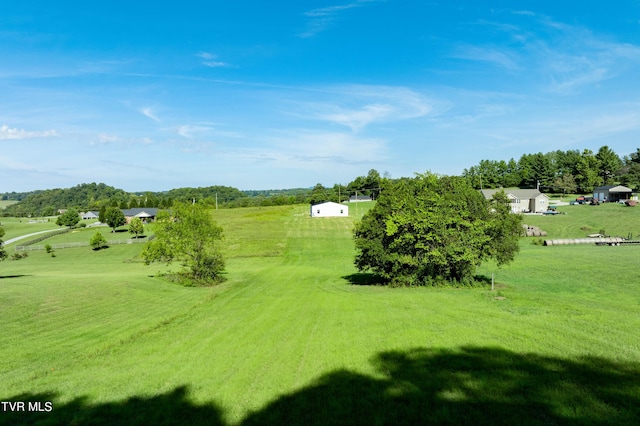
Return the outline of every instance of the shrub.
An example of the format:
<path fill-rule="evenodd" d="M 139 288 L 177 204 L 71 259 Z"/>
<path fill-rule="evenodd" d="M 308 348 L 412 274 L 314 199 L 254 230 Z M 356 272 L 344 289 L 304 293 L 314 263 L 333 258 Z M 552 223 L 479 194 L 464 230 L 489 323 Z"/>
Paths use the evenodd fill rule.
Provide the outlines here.
<path fill-rule="evenodd" d="M 104 236 L 98 231 L 91 237 L 90 242 L 90 246 L 91 246 L 93 250 L 99 250 L 103 248 L 107 248 L 108 246 L 107 242 Z"/>
<path fill-rule="evenodd" d="M 12 254 L 10 258 L 12 260 L 19 260 L 28 257 L 28 253 L 26 252 L 16 252 Z"/>

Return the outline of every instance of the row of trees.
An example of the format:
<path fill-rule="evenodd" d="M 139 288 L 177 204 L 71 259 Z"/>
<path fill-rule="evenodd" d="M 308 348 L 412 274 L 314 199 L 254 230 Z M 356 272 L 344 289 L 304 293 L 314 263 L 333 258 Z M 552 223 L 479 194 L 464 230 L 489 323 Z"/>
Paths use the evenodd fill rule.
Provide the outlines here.
<path fill-rule="evenodd" d="M 243 191 L 229 186 L 215 186 L 192 188 L 179 188 L 164 192 L 146 192 L 132 194 L 101 183 L 82 184 L 71 188 L 34 191 L 30 193 L 14 194 L 21 197 L 19 202 L 8 207 L 1 213 L 5 216 L 21 217 L 52 216 L 56 215 L 59 209 L 74 209 L 78 211 L 103 211 L 111 206 L 123 209 L 148 207 L 166 209 L 172 206 L 174 202 L 190 202 L 197 201 L 203 205 L 227 208 L 287 205 L 332 201 L 341 202 L 356 194 L 370 196 L 375 199 L 380 191 L 381 184 L 384 179 L 375 169 L 371 169 L 367 175 L 357 177 L 347 185 L 337 184 L 330 188 L 325 188 L 321 183 L 312 188 L 298 188 L 277 190 Z M 8 198 L 13 194 L 3 195 Z"/>
<path fill-rule="evenodd" d="M 342 202 L 349 200 L 350 196 L 355 195 L 371 197 L 372 199 L 376 199 L 382 190 L 383 183 L 389 179 L 388 173 L 383 176 L 375 169 L 370 169 L 366 176 L 359 176 L 346 185 L 339 184 L 335 184 L 330 188 L 325 187 L 319 183 L 315 185 L 311 192 L 307 202 L 311 204 L 316 204 L 325 201 Z"/>
<path fill-rule="evenodd" d="M 582 151 L 576 150 L 563 151 L 559 150 L 547 153 L 523 154 L 518 161 L 512 158 L 508 161 L 482 160 L 476 165 L 464 170 L 462 175 L 469 180 L 474 188 L 520 187 L 539 188 L 549 192 L 578 193 L 589 193 L 597 186 L 614 184 L 619 183 L 634 188 L 640 188 L 640 149 L 633 153 L 620 157 L 608 146 L 602 146 L 597 153 L 587 149 Z"/>

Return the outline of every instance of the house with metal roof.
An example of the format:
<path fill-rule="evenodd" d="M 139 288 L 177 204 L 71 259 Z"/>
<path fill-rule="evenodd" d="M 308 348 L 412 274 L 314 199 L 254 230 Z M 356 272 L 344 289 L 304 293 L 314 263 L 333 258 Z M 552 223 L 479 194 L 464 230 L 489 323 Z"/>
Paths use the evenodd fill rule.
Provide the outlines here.
<path fill-rule="evenodd" d="M 98 219 L 99 215 L 100 214 L 96 211 L 89 211 L 85 212 L 81 212 L 80 215 L 81 219 L 86 220 L 94 219 Z"/>
<path fill-rule="evenodd" d="M 609 185 L 607 186 L 602 186 L 598 187 L 593 190 L 593 199 L 602 202 L 615 202 L 628 200 L 632 199 L 633 189 L 620 185 Z"/>
<path fill-rule="evenodd" d="M 139 218 L 144 222 L 150 222 L 154 220 L 157 215 L 158 209 L 156 208 L 144 207 L 146 208 L 140 208 L 122 209 L 124 216 L 128 224 L 135 216 Z"/>

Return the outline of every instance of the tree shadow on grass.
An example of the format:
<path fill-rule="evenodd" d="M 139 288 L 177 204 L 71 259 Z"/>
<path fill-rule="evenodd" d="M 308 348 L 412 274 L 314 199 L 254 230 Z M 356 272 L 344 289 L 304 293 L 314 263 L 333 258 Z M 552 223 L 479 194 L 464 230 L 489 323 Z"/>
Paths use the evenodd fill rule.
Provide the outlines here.
<path fill-rule="evenodd" d="M 479 425 L 636 425 L 640 416 L 640 363 L 617 363 L 603 358 L 583 357 L 572 360 L 534 354 L 522 354 L 498 348 L 462 347 L 455 349 L 417 348 L 405 351 L 391 351 L 378 354 L 371 361 L 377 373 L 374 377 L 343 369 L 325 374 L 303 388 L 279 397 L 259 410 L 248 414 L 239 424 L 244 425 L 420 425 L 424 424 Z M 188 387 L 182 386 L 164 394 L 147 397 L 136 396 L 123 401 L 94 404 L 83 398 L 77 398 L 67 403 L 56 403 L 56 394 L 24 394 L 8 398 L 0 397 L 1 401 L 40 402 L 53 401 L 53 410 L 49 412 L 14 412 L 0 411 L 0 424 L 165 425 L 181 424 L 198 425 L 224 425 L 223 412 L 215 403 L 194 404 L 188 397 Z"/>
<path fill-rule="evenodd" d="M 6 401 L 25 402 L 25 411 L 12 411 L 0 410 L 0 424 L 15 425 L 31 425 L 35 424 L 50 425 L 175 425 L 183 424 L 188 425 L 223 425 L 222 410 L 212 403 L 199 405 L 189 401 L 187 387 L 181 386 L 165 394 L 147 397 L 133 397 L 120 402 L 111 402 L 100 404 L 94 404 L 87 402 L 85 398 L 78 398 L 66 403 L 56 403 L 56 394 L 24 394 L 1 400 Z M 49 412 L 43 411 L 29 411 L 29 403 L 40 402 L 40 409 L 45 410 L 47 401 L 52 402 L 52 408 Z"/>
<path fill-rule="evenodd" d="M 378 274 L 370 273 L 354 273 L 341 277 L 353 285 L 369 286 L 378 285 L 386 285 L 388 284 L 386 280 Z"/>
<path fill-rule="evenodd" d="M 386 286 L 390 283 L 383 277 L 374 273 L 364 273 L 360 272 L 347 275 L 341 277 L 352 285 L 369 286 Z M 483 287 L 490 287 L 492 282 L 491 276 L 479 275 L 475 275 L 473 278 L 475 285 Z M 495 283 L 496 286 L 505 287 L 504 284 Z M 451 284 L 453 288 L 455 285 Z"/>
<path fill-rule="evenodd" d="M 22 274 L 18 274 L 16 275 L 0 275 L 0 279 L 11 278 L 18 278 L 28 276 L 32 276 L 30 275 Z"/>
<path fill-rule="evenodd" d="M 497 348 L 464 347 L 454 350 L 442 350 L 419 348 L 413 350 L 381 353 L 371 361 L 381 376 L 374 378 L 344 369 L 323 376 L 299 391 L 281 397 L 260 410 L 247 416 L 243 425 L 333 425 L 340 424 L 385 425 L 451 424 L 456 425 L 531 425 L 636 424 L 640 418 L 640 364 L 619 364 L 603 359 L 589 357 L 571 360 L 528 354 L 520 354 Z"/>

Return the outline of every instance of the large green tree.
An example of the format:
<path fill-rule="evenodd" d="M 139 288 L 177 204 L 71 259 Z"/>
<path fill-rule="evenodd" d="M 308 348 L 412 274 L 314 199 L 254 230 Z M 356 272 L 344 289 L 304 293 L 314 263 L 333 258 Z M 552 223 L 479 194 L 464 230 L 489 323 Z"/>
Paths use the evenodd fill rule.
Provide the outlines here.
<path fill-rule="evenodd" d="M 222 229 L 213 219 L 209 210 L 204 205 L 193 203 L 175 203 L 171 209 L 169 215 L 162 215 L 157 218 L 155 225 L 155 239 L 147 243 L 142 254 L 146 264 L 153 262 L 161 262 L 170 263 L 178 260 L 184 268 L 178 275 L 179 281 L 191 285 L 208 285 L 221 281 L 225 263 L 220 249 L 220 245 L 223 235 Z"/>
<path fill-rule="evenodd" d="M 109 207 L 105 214 L 105 221 L 112 229 L 114 233 L 116 228 L 125 224 L 126 224 L 126 219 L 121 209 L 117 207 Z"/>
<path fill-rule="evenodd" d="M 329 201 L 330 197 L 326 188 L 320 183 L 319 183 L 314 186 L 311 192 L 310 199 L 309 201 L 311 205 L 322 203 L 326 201 Z"/>
<path fill-rule="evenodd" d="M 469 282 L 473 280 L 476 267 L 485 259 L 494 259 L 498 265 L 508 264 L 519 250 L 518 241 L 522 231 L 522 216 L 510 213 L 508 198 L 500 191 L 492 202 L 487 201 L 465 178 L 435 175 L 427 173 L 418 175 L 414 178 L 404 178 L 391 183 L 380 195 L 376 204 L 355 227 L 354 235 L 357 252 L 354 265 L 361 271 L 370 270 L 380 275 L 394 285 L 423 285 L 442 281 L 451 282 Z"/>
<path fill-rule="evenodd" d="M 80 221 L 80 217 L 78 212 L 75 208 L 70 208 L 57 218 L 56 223 L 57 225 L 62 226 L 73 227 Z"/>
<path fill-rule="evenodd" d="M 621 170 L 621 182 L 625 185 L 631 188 L 636 190 L 640 189 L 640 147 L 636 151 L 628 156 L 624 156 L 624 164 Z"/>
<path fill-rule="evenodd" d="M 605 145 L 601 147 L 595 156 L 597 161 L 599 175 L 602 180 L 602 183 L 606 185 L 610 185 L 614 183 L 615 177 L 619 175 L 623 163 L 620 158 L 612 149 Z"/>
<path fill-rule="evenodd" d="M 582 192 L 592 192 L 594 188 L 602 184 L 602 179 L 599 175 L 599 167 L 598 160 L 590 149 L 584 149 L 576 165 L 576 171 L 575 180 L 578 187 Z"/>

